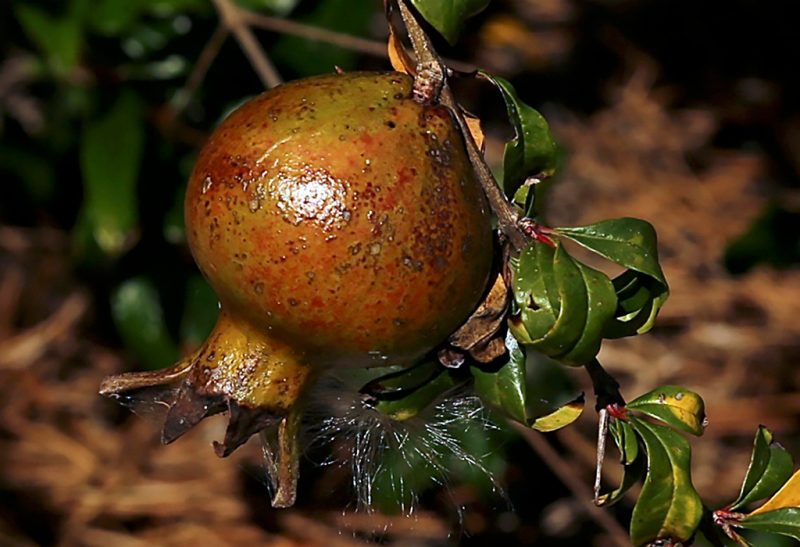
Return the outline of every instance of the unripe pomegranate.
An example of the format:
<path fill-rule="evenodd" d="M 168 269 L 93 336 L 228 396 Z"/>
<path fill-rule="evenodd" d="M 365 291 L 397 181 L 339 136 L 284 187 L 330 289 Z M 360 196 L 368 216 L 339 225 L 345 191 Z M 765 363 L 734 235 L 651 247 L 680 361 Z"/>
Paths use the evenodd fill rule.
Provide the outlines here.
<path fill-rule="evenodd" d="M 213 333 L 196 354 L 155 379 L 155 375 L 112 378 L 104 387 L 109 394 L 169 381 L 181 380 L 165 425 L 164 440 L 173 440 L 209 413 L 230 409 L 231 420 L 221 454 L 227 454 L 270 421 L 288 414 L 316 372 L 329 367 L 365 367 L 412 363 L 433 349 L 466 320 L 484 294 L 492 258 L 492 234 L 488 206 L 468 160 L 462 136 L 447 108 L 420 104 L 412 98 L 412 78 L 400 73 L 350 73 L 309 78 L 277 87 L 244 104 L 220 125 L 202 150 L 189 183 L 185 206 L 188 241 L 196 262 L 219 296 L 222 312 Z"/>

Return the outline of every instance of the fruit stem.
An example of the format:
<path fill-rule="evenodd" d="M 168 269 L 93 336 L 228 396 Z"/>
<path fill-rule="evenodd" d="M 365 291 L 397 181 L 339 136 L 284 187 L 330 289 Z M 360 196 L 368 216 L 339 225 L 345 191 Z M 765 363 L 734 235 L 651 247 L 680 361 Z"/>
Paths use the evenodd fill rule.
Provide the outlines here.
<path fill-rule="evenodd" d="M 417 60 L 417 71 L 414 87 L 426 99 L 425 94 L 435 91 L 440 103 L 448 108 L 454 116 L 464 137 L 467 153 L 489 203 L 498 220 L 498 227 L 515 251 L 520 251 L 529 245 L 531 240 L 519 224 L 521 219 L 519 214 L 508 201 L 493 176 L 467 125 L 460 107 L 447 83 L 448 70 L 434 48 L 429 38 L 403 0 L 396 0 Z"/>

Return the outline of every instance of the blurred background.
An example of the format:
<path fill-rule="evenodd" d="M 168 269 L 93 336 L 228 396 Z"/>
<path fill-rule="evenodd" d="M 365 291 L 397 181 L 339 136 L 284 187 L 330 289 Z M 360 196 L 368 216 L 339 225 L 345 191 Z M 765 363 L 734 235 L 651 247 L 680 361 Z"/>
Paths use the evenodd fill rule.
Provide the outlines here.
<path fill-rule="evenodd" d="M 214 455 L 209 442 L 223 437 L 224 419 L 210 419 L 169 447 L 159 446 L 157 422 L 136 416 L 95 394 L 105 374 L 165 367 L 202 342 L 216 318 L 217 301 L 194 266 L 184 241 L 182 194 L 198 148 L 215 124 L 277 74 L 289 79 L 341 69 L 388 69 L 382 43 L 387 38 L 380 1 L 364 0 L 13 0 L 0 4 L 0 169 L 3 179 L 0 226 L 0 546 L 362 545 L 371 538 L 393 545 L 622 545 L 634 497 L 609 511 L 591 511 L 586 501 L 594 469 L 594 412 L 557 434 L 526 439 L 502 428 L 488 438 L 480 430 L 462 432 L 506 489 L 507 499 L 493 493 L 486 479 L 454 466 L 454 482 L 445 490 L 424 476 L 408 478 L 423 495 L 416 518 L 350 512 L 347 469 L 304 462 L 298 507 L 280 512 L 270 509 L 259 445 L 254 440 L 223 462 Z M 705 437 L 694 439 L 694 485 L 714 507 L 736 497 L 758 423 L 772 428 L 778 440 L 800 457 L 800 178 L 800 42 L 797 38 L 798 5 L 786 1 L 493 0 L 488 9 L 470 21 L 457 47 L 436 41 L 444 56 L 511 79 L 524 100 L 545 112 L 564 151 L 562 169 L 549 189 L 543 211 L 550 225 L 578 225 L 618 216 L 638 216 L 655 224 L 672 295 L 650 336 L 606 343 L 600 357 L 630 399 L 667 382 L 683 385 L 704 395 L 710 421 Z M 462 81 L 456 89 L 464 103 L 484 120 L 489 161 L 499 163 L 504 142 L 512 136 L 501 98 L 488 86 Z M 542 404 L 591 390 L 583 374 L 537 360 L 531 368 L 530 390 Z M 612 453 L 606 472 L 609 486 L 619 477 Z M 779 540 L 758 538 L 756 545 L 789 545 Z"/>

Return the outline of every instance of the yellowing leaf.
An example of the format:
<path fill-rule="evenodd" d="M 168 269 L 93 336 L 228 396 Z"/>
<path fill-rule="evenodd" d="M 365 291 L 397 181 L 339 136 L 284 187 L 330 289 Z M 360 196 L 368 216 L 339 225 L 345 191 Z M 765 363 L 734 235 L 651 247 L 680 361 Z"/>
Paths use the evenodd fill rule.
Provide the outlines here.
<path fill-rule="evenodd" d="M 752 516 L 768 512 L 786 508 L 800 508 L 800 469 L 783 485 L 780 490 L 776 493 L 763 505 L 749 514 L 748 516 Z"/>
<path fill-rule="evenodd" d="M 389 35 L 387 47 L 389 59 L 392 66 L 396 71 L 411 75 L 415 75 L 415 64 L 401 42 L 397 37 L 393 28 L 389 24 Z"/>
<path fill-rule="evenodd" d="M 630 402 L 626 405 L 628 409 L 640 412 L 686 432 L 696 435 L 702 435 L 704 429 L 705 415 L 704 402 L 699 395 L 682 387 L 666 385 L 658 388 Z"/>
<path fill-rule="evenodd" d="M 530 427 L 541 432 L 552 432 L 567 426 L 576 421 L 581 415 L 585 407 L 585 401 L 584 396 L 582 393 L 578 398 L 565 404 L 549 414 L 540 417 L 534 420 Z"/>
<path fill-rule="evenodd" d="M 481 125 L 481 120 L 478 118 L 464 112 L 464 118 L 469 131 L 473 138 L 478 149 L 482 151 L 484 150 L 485 137 Z"/>

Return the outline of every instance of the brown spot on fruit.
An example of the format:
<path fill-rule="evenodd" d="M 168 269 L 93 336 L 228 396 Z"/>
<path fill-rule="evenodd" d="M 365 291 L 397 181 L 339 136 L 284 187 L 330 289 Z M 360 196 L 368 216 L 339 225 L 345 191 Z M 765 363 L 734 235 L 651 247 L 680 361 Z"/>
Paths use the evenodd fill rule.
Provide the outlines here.
<path fill-rule="evenodd" d="M 195 259 L 219 297 L 223 314 L 203 349 L 214 361 L 192 357 L 164 377 L 182 381 L 180 390 L 192 424 L 204 416 L 197 405 L 213 400 L 215 413 L 227 407 L 234 418 L 221 453 L 227 454 L 272 416 L 284 421 L 312 378 L 323 367 L 410 364 L 443 342 L 474 310 L 484 292 L 492 260 L 492 230 L 485 199 L 466 155 L 463 140 L 448 110 L 411 101 L 412 78 L 399 73 L 348 73 L 311 78 L 279 86 L 242 105 L 219 126 L 202 150 L 188 185 L 185 206 L 188 242 Z M 186 429 L 171 428 L 170 440 Z"/>

